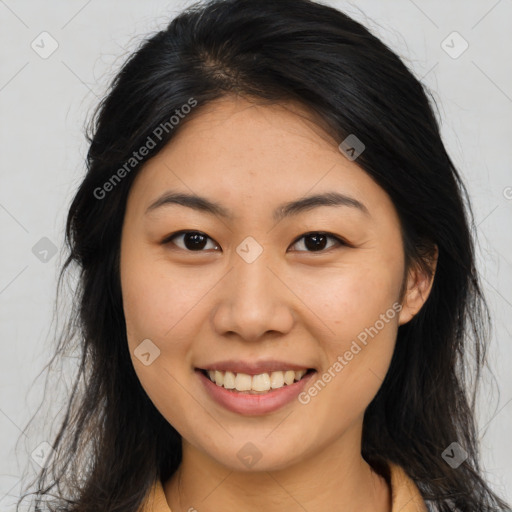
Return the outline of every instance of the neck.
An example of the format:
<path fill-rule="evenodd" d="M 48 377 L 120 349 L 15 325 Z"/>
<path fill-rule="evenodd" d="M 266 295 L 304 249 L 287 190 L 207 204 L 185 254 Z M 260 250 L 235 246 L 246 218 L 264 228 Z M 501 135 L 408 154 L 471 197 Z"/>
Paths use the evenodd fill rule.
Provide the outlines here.
<path fill-rule="evenodd" d="M 391 493 L 387 482 L 370 467 L 360 454 L 360 444 L 353 439 L 339 440 L 308 458 L 279 470 L 265 471 L 238 471 L 227 468 L 183 440 L 182 463 L 175 473 L 164 485 L 164 491 L 172 512 L 204 512 L 240 510 L 247 512 L 295 512 L 302 509 L 311 512 L 323 512 L 328 509 L 337 512 L 391 512 Z"/>

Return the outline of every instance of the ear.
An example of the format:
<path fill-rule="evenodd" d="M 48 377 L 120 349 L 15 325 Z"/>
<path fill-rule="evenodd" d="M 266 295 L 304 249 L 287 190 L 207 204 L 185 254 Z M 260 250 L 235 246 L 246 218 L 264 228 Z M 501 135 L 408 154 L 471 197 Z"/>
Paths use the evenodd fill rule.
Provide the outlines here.
<path fill-rule="evenodd" d="M 415 264 L 408 272 L 406 289 L 401 303 L 402 307 L 399 314 L 399 326 L 408 322 L 419 312 L 429 295 L 433 284 L 438 258 L 438 247 L 434 245 L 433 253 L 427 260 L 431 272 L 427 272 Z"/>

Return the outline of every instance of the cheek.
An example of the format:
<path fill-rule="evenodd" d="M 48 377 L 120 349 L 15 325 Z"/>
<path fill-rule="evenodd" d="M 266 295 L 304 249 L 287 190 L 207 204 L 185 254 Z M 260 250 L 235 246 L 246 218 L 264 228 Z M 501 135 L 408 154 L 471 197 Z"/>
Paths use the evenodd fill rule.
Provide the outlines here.
<path fill-rule="evenodd" d="M 387 265 L 381 263 L 376 265 L 366 264 L 362 261 L 351 266 L 341 269 L 322 279 L 322 285 L 317 281 L 309 283 L 307 296 L 310 303 L 319 305 L 317 310 L 320 317 L 334 332 L 336 337 L 347 338 L 347 336 L 355 336 L 366 328 L 372 325 L 390 308 L 397 302 L 402 278 L 402 270 L 398 262 Z"/>
<path fill-rule="evenodd" d="M 202 288 L 199 280 L 189 280 L 185 283 L 178 273 L 172 275 L 161 271 L 162 263 L 157 261 L 146 261 L 142 258 L 134 258 L 127 254 L 122 263 L 121 279 L 124 314 L 130 343 L 139 338 L 154 338 L 162 341 L 168 339 L 176 340 L 179 336 L 180 328 L 187 324 L 188 316 L 193 309 L 201 295 Z"/>
<path fill-rule="evenodd" d="M 331 394 L 331 398 L 322 402 L 328 409 L 335 402 L 344 411 L 355 418 L 362 414 L 377 392 L 389 367 L 395 344 L 398 326 L 398 314 L 401 307 L 397 301 L 401 283 L 402 274 L 401 261 L 397 259 L 385 263 L 383 258 L 379 264 L 360 261 L 352 267 L 337 271 L 330 279 L 326 279 L 323 286 L 311 287 L 315 292 L 309 294 L 309 302 L 321 305 L 318 311 L 322 321 L 332 329 L 319 338 L 326 358 L 323 366 L 325 374 L 319 376 L 322 381 L 330 381 L 326 385 L 326 397 Z M 319 384 L 317 388 L 321 388 L 323 384 Z"/>
<path fill-rule="evenodd" d="M 143 388 L 155 406 L 166 419 L 171 424 L 181 432 L 183 419 L 187 417 L 187 404 L 183 394 L 183 383 L 189 378 L 187 365 L 182 363 L 188 361 L 189 337 L 184 335 L 183 329 L 187 322 L 186 314 L 192 310 L 197 300 L 188 287 L 185 291 L 179 279 L 164 278 L 156 262 L 145 262 L 142 256 L 130 251 L 127 244 L 127 252 L 121 255 L 121 279 L 123 302 L 130 356 L 137 376 Z M 146 365 L 139 349 L 143 340 L 151 340 L 149 346 L 150 362 Z"/>
<path fill-rule="evenodd" d="M 382 308 L 373 303 L 370 308 L 367 302 L 359 304 L 364 311 L 356 316 L 357 312 L 345 311 L 339 315 L 340 321 L 335 328 L 335 334 L 323 338 L 323 350 L 326 357 L 323 371 L 305 392 L 302 403 L 311 402 L 310 415 L 319 419 L 318 424 L 326 426 L 328 431 L 339 432 L 340 424 L 345 428 L 362 418 L 364 412 L 379 390 L 389 367 L 394 350 L 398 326 L 398 311 L 390 305 Z"/>

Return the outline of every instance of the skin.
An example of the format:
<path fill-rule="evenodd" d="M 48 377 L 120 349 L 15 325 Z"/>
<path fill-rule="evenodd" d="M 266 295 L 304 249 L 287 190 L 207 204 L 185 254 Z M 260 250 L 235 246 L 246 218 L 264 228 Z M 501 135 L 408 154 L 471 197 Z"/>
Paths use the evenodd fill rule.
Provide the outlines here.
<path fill-rule="evenodd" d="M 121 280 L 129 348 L 137 375 L 155 406 L 183 437 L 183 461 L 178 471 L 162 485 L 172 512 L 229 510 L 290 512 L 302 509 L 312 512 L 335 511 L 390 512 L 391 496 L 388 485 L 360 456 L 363 413 L 377 392 L 388 369 L 395 345 L 398 326 L 409 321 L 420 310 L 430 291 L 433 281 L 416 269 L 405 272 L 399 217 L 389 196 L 353 161 L 348 160 L 309 114 L 295 104 L 259 105 L 241 98 L 226 97 L 211 103 L 185 121 L 173 140 L 137 174 L 128 198 L 121 244 Z M 194 369 L 225 359 L 256 360 L 274 358 L 326 371 L 363 331 L 396 303 L 403 307 L 307 405 L 295 400 L 273 413 L 248 417 L 226 410 L 208 397 Z M 270 213 L 279 205 L 317 192 L 341 192 L 364 203 L 370 215 L 350 206 L 320 206 L 275 223 Z M 149 205 L 169 190 L 202 195 L 223 205 L 234 214 L 231 220 L 180 205 L 166 205 L 145 213 Z M 166 237 L 181 230 L 200 231 L 209 237 L 201 253 L 187 248 L 183 235 L 162 244 Z M 347 246 L 328 238 L 322 251 L 309 249 L 302 235 L 312 231 L 329 232 L 349 242 Z M 252 236 L 264 250 L 254 262 L 248 264 L 235 250 L 247 236 Z M 147 367 L 133 353 L 143 339 L 150 339 L 161 352 Z M 251 468 L 243 466 L 236 453 L 249 441 L 258 447 L 262 458 Z M 405 277 L 408 289 L 400 302 L 400 292 Z"/>

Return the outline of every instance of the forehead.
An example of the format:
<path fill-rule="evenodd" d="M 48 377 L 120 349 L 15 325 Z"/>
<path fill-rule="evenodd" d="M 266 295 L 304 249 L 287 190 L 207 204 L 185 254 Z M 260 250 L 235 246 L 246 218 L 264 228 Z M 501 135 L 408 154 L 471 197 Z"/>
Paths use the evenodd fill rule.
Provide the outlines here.
<path fill-rule="evenodd" d="M 214 157 L 218 160 L 227 159 L 240 159 L 249 155 L 259 157 L 258 161 L 262 162 L 268 158 L 275 159 L 277 163 L 284 159 L 298 161 L 305 156 L 313 156 L 311 151 L 328 151 L 338 156 L 337 141 L 321 126 L 326 124 L 318 115 L 308 111 L 305 107 L 293 102 L 285 102 L 277 104 L 267 104 L 238 97 L 228 96 L 209 103 L 194 111 L 177 133 L 169 147 L 187 145 L 187 147 L 201 150 L 196 156 Z"/>
<path fill-rule="evenodd" d="M 143 192 L 146 207 L 167 189 L 198 194 L 233 204 L 238 204 L 242 208 L 259 203 L 276 205 L 308 195 L 333 191 L 351 196 L 365 203 L 381 203 L 389 199 L 383 190 L 353 161 L 348 160 L 338 149 L 338 142 L 319 126 L 315 117 L 297 104 L 261 105 L 239 98 L 228 97 L 212 102 L 199 110 L 181 126 L 174 137 L 160 153 L 146 163 L 133 184 L 137 194 Z"/>

